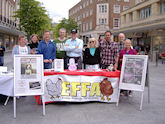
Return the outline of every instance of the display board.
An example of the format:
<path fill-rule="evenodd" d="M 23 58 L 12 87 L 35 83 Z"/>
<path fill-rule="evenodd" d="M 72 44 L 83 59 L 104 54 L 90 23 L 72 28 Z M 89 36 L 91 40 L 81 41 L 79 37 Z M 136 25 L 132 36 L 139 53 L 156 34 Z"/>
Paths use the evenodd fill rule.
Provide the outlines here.
<path fill-rule="evenodd" d="M 15 55 L 14 58 L 14 96 L 19 96 L 36 95 L 43 95 L 44 93 L 43 70 L 43 56 L 41 55 Z"/>
<path fill-rule="evenodd" d="M 144 91 L 146 76 L 147 65 L 148 57 L 147 55 L 124 55 L 123 60 L 121 72 L 120 81 L 119 89 L 131 90 L 138 91 Z"/>
<path fill-rule="evenodd" d="M 142 93 L 141 98 L 140 110 L 142 110 L 143 97 L 144 87 L 145 89 L 146 74 L 147 68 L 148 56 L 146 55 L 124 55 L 123 58 L 121 73 L 120 78 L 119 90 L 118 95 L 118 99 L 117 106 L 118 106 L 120 94 L 120 90 L 122 89 L 123 90 L 138 91 Z"/>

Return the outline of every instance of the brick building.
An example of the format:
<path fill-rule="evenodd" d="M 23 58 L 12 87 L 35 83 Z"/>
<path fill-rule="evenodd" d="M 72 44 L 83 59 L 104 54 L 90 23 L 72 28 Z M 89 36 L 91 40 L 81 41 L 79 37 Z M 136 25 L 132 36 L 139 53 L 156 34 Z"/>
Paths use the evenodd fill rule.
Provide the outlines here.
<path fill-rule="evenodd" d="M 79 27 L 79 35 L 84 38 L 83 39 L 85 43 L 87 42 L 89 37 L 94 37 L 97 39 L 103 36 L 105 31 L 107 30 L 118 29 L 120 25 L 120 13 L 124 10 L 125 10 L 134 5 L 135 5 L 135 1 L 133 0 L 82 0 L 69 10 L 69 17 L 73 18 L 78 23 Z"/>
<path fill-rule="evenodd" d="M 13 17 L 14 13 L 14 11 L 16 11 L 19 7 L 19 0 L 0 0 L 0 41 L 2 41 L 7 50 L 12 50 L 12 48 L 18 41 L 18 34 L 19 36 L 22 32 L 19 31 L 18 22 L 19 24 L 18 20 Z"/>

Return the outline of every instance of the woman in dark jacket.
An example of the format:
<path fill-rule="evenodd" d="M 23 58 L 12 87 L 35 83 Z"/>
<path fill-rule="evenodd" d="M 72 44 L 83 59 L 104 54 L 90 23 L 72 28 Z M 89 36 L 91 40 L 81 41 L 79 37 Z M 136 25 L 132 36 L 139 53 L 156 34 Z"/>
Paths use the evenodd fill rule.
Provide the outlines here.
<path fill-rule="evenodd" d="M 31 37 L 31 40 L 29 44 L 27 45 L 29 46 L 31 50 L 31 54 L 36 54 L 37 52 L 37 50 L 39 39 L 37 34 L 33 34 Z"/>
<path fill-rule="evenodd" d="M 100 59 L 100 51 L 97 44 L 98 44 L 95 39 L 96 38 L 90 38 L 88 43 L 87 47 L 84 52 L 83 61 L 86 67 L 86 69 L 99 69 Z"/>

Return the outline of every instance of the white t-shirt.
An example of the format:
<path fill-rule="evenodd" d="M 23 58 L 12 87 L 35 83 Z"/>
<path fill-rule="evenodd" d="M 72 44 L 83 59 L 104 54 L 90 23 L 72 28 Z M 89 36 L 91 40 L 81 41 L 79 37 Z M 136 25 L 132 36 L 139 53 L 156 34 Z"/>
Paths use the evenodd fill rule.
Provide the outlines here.
<path fill-rule="evenodd" d="M 27 46 L 23 47 L 19 46 L 19 54 L 26 55 L 24 54 L 28 54 L 28 50 Z"/>

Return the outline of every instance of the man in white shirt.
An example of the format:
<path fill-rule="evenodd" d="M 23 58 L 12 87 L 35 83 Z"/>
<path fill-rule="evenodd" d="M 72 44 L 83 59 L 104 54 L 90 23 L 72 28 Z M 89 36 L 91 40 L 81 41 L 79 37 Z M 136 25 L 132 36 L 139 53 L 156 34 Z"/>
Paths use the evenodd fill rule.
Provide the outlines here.
<path fill-rule="evenodd" d="M 72 29 L 71 32 L 71 36 L 72 38 L 67 40 L 65 44 L 64 49 L 66 52 L 67 57 L 67 61 L 68 63 L 70 58 L 74 58 L 76 63 L 78 64 L 77 68 L 80 69 L 82 69 L 82 59 L 81 61 L 83 46 L 83 42 L 82 40 L 77 38 L 77 31 L 76 29 Z"/>

